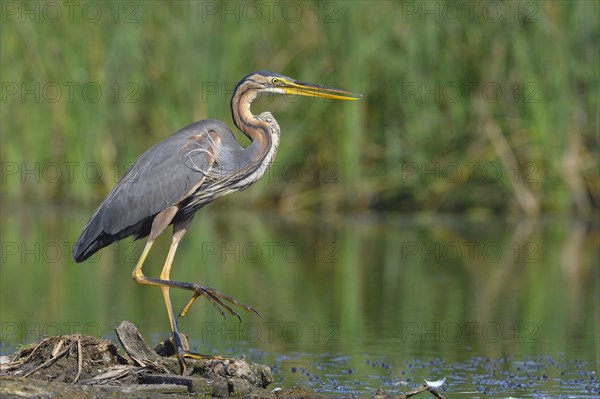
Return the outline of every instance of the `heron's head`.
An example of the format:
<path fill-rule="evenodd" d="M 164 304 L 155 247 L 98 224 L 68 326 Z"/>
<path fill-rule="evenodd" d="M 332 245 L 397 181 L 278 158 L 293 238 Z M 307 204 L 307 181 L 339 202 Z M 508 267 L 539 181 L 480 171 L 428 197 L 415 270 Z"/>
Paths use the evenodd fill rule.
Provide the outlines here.
<path fill-rule="evenodd" d="M 295 95 L 341 100 L 357 100 L 362 98 L 362 95 L 343 90 L 321 85 L 303 82 L 272 72 L 262 71 L 258 71 L 247 76 L 238 83 L 235 92 L 239 88 L 248 89 L 252 91 L 257 95 L 262 94 L 272 94 Z"/>

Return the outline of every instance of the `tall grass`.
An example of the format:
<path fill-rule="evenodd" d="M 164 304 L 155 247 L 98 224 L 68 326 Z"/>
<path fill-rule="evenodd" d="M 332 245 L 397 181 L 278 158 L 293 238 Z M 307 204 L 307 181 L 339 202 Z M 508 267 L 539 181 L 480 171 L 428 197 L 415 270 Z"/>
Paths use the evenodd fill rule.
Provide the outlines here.
<path fill-rule="evenodd" d="M 64 5 L 61 19 L 43 12 L 46 3 L 16 3 L 17 10 L 2 8 L 0 65 L 3 83 L 0 116 L 3 199 L 26 201 L 61 201 L 96 204 L 107 192 L 127 165 L 151 145 L 194 120 L 213 117 L 230 123 L 229 96 L 237 80 L 256 69 L 273 70 L 305 81 L 320 82 L 363 93 L 366 98 L 353 104 L 294 99 L 261 99 L 254 112 L 271 110 L 282 127 L 282 145 L 272 174 L 255 188 L 229 203 L 276 206 L 283 211 L 300 209 L 372 209 L 400 211 L 495 213 L 588 213 L 598 209 L 598 170 L 599 4 L 594 1 L 493 3 L 503 16 L 483 13 L 484 1 L 474 6 L 460 5 L 461 18 L 443 2 L 287 2 L 270 10 L 264 3 L 158 2 L 116 3 L 119 15 L 105 3 L 94 3 L 103 13 L 96 23 L 78 7 L 71 20 Z M 102 93 L 93 101 L 94 92 L 84 93 L 85 84 L 101 87 Z M 62 88 L 62 95 L 55 101 L 53 85 Z M 301 176 L 291 173 L 290 165 L 301 167 Z M 75 85 L 73 98 L 69 98 L 67 84 Z M 23 13 L 24 8 L 33 9 L 35 14 Z"/>

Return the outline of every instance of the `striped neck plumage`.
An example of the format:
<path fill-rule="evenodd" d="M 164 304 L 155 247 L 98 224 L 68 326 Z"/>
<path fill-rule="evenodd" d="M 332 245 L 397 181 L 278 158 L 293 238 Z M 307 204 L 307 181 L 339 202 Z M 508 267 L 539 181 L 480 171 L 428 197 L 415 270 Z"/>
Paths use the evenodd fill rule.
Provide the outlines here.
<path fill-rule="evenodd" d="M 237 128 L 241 131 L 253 142 L 263 142 L 265 145 L 270 139 L 271 131 L 269 123 L 259 116 L 252 114 L 251 109 L 251 104 L 259 96 L 259 91 L 246 82 L 241 82 L 236 88 L 232 97 L 230 105 L 233 121 Z"/>
<path fill-rule="evenodd" d="M 265 112 L 258 115 L 253 115 L 250 108 L 252 103 L 259 94 L 259 90 L 247 84 L 247 82 L 243 82 L 236 87 L 230 104 L 233 120 L 237 128 L 245 134 L 252 142 L 246 149 L 248 152 L 250 163 L 247 165 L 254 171 L 241 182 L 242 185 L 250 184 L 260 178 L 272 163 L 275 157 L 279 144 L 280 129 L 277 122 L 270 112 Z"/>

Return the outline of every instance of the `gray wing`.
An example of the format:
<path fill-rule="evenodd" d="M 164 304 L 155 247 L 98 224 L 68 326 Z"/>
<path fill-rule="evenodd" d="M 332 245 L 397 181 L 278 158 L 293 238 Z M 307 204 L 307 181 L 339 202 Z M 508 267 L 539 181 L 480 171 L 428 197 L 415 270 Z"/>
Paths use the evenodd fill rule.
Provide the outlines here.
<path fill-rule="evenodd" d="M 139 238 L 147 235 L 153 219 L 155 215 L 169 206 L 177 204 L 199 187 L 214 165 L 216 155 L 220 141 L 217 131 L 228 128 L 219 121 L 207 120 L 190 125 L 157 144 L 146 152 L 128 169 L 93 215 L 77 241 L 73 249 L 73 259 L 79 262 L 84 260 L 100 249 L 117 240 L 133 235 Z"/>

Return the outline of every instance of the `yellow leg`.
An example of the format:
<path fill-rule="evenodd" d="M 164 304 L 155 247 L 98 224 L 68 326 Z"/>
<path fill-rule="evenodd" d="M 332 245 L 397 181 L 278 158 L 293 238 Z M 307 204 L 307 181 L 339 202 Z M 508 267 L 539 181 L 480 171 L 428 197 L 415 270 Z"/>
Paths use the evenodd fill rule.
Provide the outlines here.
<path fill-rule="evenodd" d="M 181 282 L 160 278 L 153 278 L 145 276 L 142 271 L 142 267 L 154 241 L 149 238 L 141 256 L 132 273 L 132 276 L 138 284 L 156 286 L 168 289 L 163 291 L 163 295 L 169 316 L 172 321 L 172 326 L 177 326 L 172 311 L 168 288 L 176 288 L 188 290 L 194 293 L 192 298 L 185 307 L 186 312 L 195 299 L 200 296 L 204 297 L 225 317 L 224 310 L 233 315 L 240 318 L 238 314 L 229 306 L 225 302 L 238 306 L 244 309 L 259 314 L 256 310 L 251 307 L 240 302 L 235 299 L 212 288 L 193 283 Z M 169 276 L 174 255 L 179 241 L 186 231 L 181 229 L 180 234 L 175 233 L 171 247 L 161 275 L 167 277 Z"/>
<path fill-rule="evenodd" d="M 142 268 L 146 258 L 153 244 L 154 240 L 148 240 L 141 256 L 132 273 L 133 277 L 137 283 L 145 285 L 152 285 L 159 286 L 163 294 L 163 297 L 167 311 L 170 325 L 177 352 L 177 356 L 180 366 L 182 375 L 186 375 L 188 368 L 183 356 L 184 355 L 180 337 L 179 336 L 178 327 L 173 312 L 169 292 L 169 287 L 163 284 L 170 282 L 169 277 L 172 263 L 177 247 L 179 241 L 184 234 L 178 235 L 174 234 L 172 244 L 160 276 L 161 280 L 148 278 L 142 273 Z"/>
<path fill-rule="evenodd" d="M 170 280 L 170 273 L 172 264 L 179 242 L 184 235 L 186 231 L 184 228 L 173 233 L 172 241 L 167 257 L 160 276 L 160 280 Z M 170 286 L 160 286 L 162 293 L 163 297 L 167 310 L 172 331 L 177 331 L 176 321 L 174 317 L 172 306 L 169 292 Z"/>
<path fill-rule="evenodd" d="M 224 310 L 240 318 L 238 314 L 225 302 L 241 307 L 248 311 L 253 311 L 257 313 L 254 309 L 214 289 L 197 284 L 169 280 L 173 261 L 179 242 L 186 233 L 186 228 L 190 220 L 174 223 L 172 242 L 159 279 L 147 277 L 142 273 L 142 268 L 155 239 L 160 235 L 171 222 L 178 211 L 178 207 L 172 206 L 157 215 L 153 221 L 152 228 L 141 256 L 132 272 L 132 276 L 138 284 L 160 286 L 167 311 L 179 362 L 182 374 L 186 374 L 187 366 L 183 356 L 187 354 L 183 349 L 179 335 L 177 321 L 174 316 L 170 296 L 170 287 L 184 289 L 194 292 L 193 297 L 185 308 L 184 315 L 197 297 L 203 296 L 225 317 Z"/>
<path fill-rule="evenodd" d="M 142 268 L 146 258 L 153 244 L 153 241 L 149 240 L 148 240 L 140 257 L 133 271 L 132 272 L 132 276 L 137 283 L 143 284 L 142 280 L 143 281 L 145 277 L 142 272 Z"/>
<path fill-rule="evenodd" d="M 182 374 L 186 374 L 187 366 L 183 357 L 184 353 L 179 335 L 177 322 L 174 316 L 170 296 L 170 284 L 178 285 L 179 283 L 170 281 L 170 272 L 174 257 L 179 243 L 186 232 L 185 224 L 176 223 L 173 228 L 172 242 L 159 279 L 149 278 L 143 275 L 142 268 L 146 258 L 154 242 L 153 238 L 155 234 L 151 234 L 141 256 L 132 273 L 133 277 L 139 284 L 160 286 L 166 308 L 173 337 L 177 351 L 177 356 L 180 363 Z M 164 230 L 165 225 L 170 221 L 175 213 L 174 210 L 171 210 L 153 224 L 153 232 Z"/>

